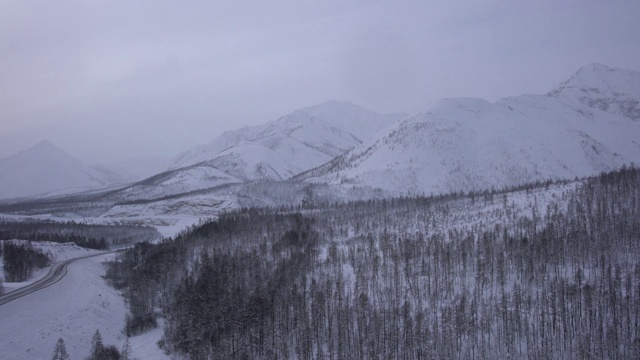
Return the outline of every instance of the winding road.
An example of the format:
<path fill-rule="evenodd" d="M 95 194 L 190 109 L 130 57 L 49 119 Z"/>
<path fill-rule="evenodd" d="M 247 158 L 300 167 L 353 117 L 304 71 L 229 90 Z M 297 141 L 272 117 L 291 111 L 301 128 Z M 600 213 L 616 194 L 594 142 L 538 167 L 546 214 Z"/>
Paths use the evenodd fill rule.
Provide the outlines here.
<path fill-rule="evenodd" d="M 52 285 L 61 280 L 67 273 L 67 266 L 71 263 L 77 260 L 98 256 L 110 253 L 110 251 L 100 253 L 67 260 L 54 264 L 46 275 L 42 278 L 29 285 L 15 290 L 0 296 L 0 306 L 17 299 Z"/>

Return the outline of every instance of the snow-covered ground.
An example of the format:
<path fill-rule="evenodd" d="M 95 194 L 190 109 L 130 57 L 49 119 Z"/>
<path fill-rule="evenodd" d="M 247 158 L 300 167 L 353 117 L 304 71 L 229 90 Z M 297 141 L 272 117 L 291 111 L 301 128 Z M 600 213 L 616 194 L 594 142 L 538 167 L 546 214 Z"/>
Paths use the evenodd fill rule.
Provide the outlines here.
<path fill-rule="evenodd" d="M 56 284 L 8 303 L 0 307 L 0 359 L 46 359 L 51 357 L 57 340 L 62 337 L 71 359 L 81 359 L 89 355 L 92 337 L 96 330 L 100 331 L 105 345 L 114 345 L 120 350 L 127 339 L 123 331 L 127 309 L 125 302 L 116 289 L 108 285 L 102 277 L 105 272 L 103 262 L 115 255 L 106 255 L 78 260 L 69 265 L 67 275 Z M 138 359 L 163 359 L 167 358 L 156 345 L 161 335 L 161 329 L 156 330 L 130 339 L 133 356 Z M 61 258 L 71 256 L 72 252 L 59 254 Z"/>
<path fill-rule="evenodd" d="M 105 214 L 96 218 L 88 218 L 84 221 L 93 224 L 116 224 L 121 223 L 154 226 L 163 237 L 173 237 L 183 230 L 200 222 L 201 219 L 208 219 L 216 217 L 220 212 L 237 207 L 234 197 L 230 195 L 195 195 L 169 199 L 140 204 L 116 205 Z"/>
<path fill-rule="evenodd" d="M 51 260 L 52 264 L 74 258 L 82 257 L 97 254 L 104 251 L 83 248 L 73 243 L 37 242 L 31 242 L 33 247 L 40 250 L 47 255 Z M 2 257 L 0 257 L 0 277 L 3 281 L 5 292 L 9 292 L 23 287 L 29 285 L 45 276 L 48 272 L 51 266 L 46 267 L 35 271 L 32 277 L 28 281 L 22 282 L 4 282 L 4 263 Z M 4 242 L 8 241 L 19 244 L 23 243 L 25 244 L 29 242 L 25 240 L 0 240 L 0 242 Z"/>
<path fill-rule="evenodd" d="M 88 356 L 91 345 L 91 338 L 96 330 L 100 331 L 105 344 L 113 344 L 120 347 L 125 338 L 122 332 L 124 325 L 126 307 L 123 298 L 101 278 L 104 273 L 103 262 L 108 255 L 75 261 L 69 265 L 67 275 L 59 282 L 51 286 L 6 304 L 0 307 L 0 317 L 2 321 L 0 328 L 0 354 L 9 359 L 45 359 L 51 357 L 57 338 L 63 338 L 71 359 L 78 359 Z"/>

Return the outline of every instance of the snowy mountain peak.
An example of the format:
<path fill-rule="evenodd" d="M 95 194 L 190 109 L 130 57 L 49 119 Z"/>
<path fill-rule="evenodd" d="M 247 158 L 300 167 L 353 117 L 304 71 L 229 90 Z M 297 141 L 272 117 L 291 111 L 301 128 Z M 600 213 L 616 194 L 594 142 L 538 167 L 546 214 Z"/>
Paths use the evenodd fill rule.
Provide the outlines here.
<path fill-rule="evenodd" d="M 93 188 L 113 185 L 118 181 L 113 177 L 103 173 L 90 166 L 84 164 L 79 160 L 70 155 L 47 140 L 43 140 L 32 147 L 9 157 L 0 160 L 0 198 L 22 197 L 61 191 L 78 191 Z"/>
<path fill-rule="evenodd" d="M 197 190 L 229 183 L 261 180 L 286 180 L 300 173 L 321 165 L 344 153 L 405 116 L 401 114 L 383 115 L 348 102 L 331 100 L 321 104 L 300 109 L 262 125 L 246 127 L 224 133 L 206 145 L 197 146 L 179 155 L 167 173 L 152 182 L 156 185 L 161 185 L 165 189 L 176 189 L 183 192 Z"/>
<path fill-rule="evenodd" d="M 61 156 L 71 156 L 55 145 L 50 141 L 45 139 L 39 142 L 33 146 L 27 149 L 22 151 L 15 155 L 26 156 L 42 156 L 46 157 Z"/>
<path fill-rule="evenodd" d="M 278 119 L 259 126 L 248 127 L 226 132 L 206 145 L 197 146 L 176 158 L 171 170 L 206 163 L 227 169 L 238 164 L 251 167 L 259 166 L 255 169 L 243 169 L 240 176 L 236 169 L 232 171 L 233 175 L 245 179 L 262 178 L 265 168 L 280 169 L 274 172 L 286 177 L 319 165 L 343 153 L 404 116 L 403 114 L 382 115 L 346 101 L 331 100 L 321 104 L 300 109 Z"/>
<path fill-rule="evenodd" d="M 31 148 L 29 149 L 46 150 L 55 150 L 59 151 L 60 149 L 53 144 L 53 143 L 46 139 L 44 139 L 35 145 Z"/>
<path fill-rule="evenodd" d="M 383 115 L 347 101 L 330 100 L 320 104 L 304 108 L 296 111 L 279 119 L 276 123 L 306 123 L 311 122 L 322 123 L 331 128 L 348 133 L 352 136 L 359 142 L 367 139 L 382 129 L 399 119 L 406 117 L 406 114 L 397 114 Z"/>
<path fill-rule="evenodd" d="M 584 93 L 599 95 L 605 94 L 618 96 L 623 95 L 640 96 L 640 72 L 629 70 L 612 68 L 601 64 L 592 63 L 581 68 L 568 79 L 547 94 L 551 96 L 558 96 L 564 94 L 572 89 L 576 89 Z"/>
<path fill-rule="evenodd" d="M 53 161 L 57 159 L 65 159 L 76 162 L 80 162 L 48 140 L 43 140 L 35 145 L 14 155 L 1 160 L 3 163 L 10 162 L 17 164 L 22 163 L 26 164 L 27 162 L 36 161 L 42 162 Z"/>
<path fill-rule="evenodd" d="M 575 73 L 578 77 L 583 77 L 594 76 L 601 77 L 606 76 L 606 73 L 617 72 L 615 71 L 620 71 L 623 69 L 616 69 L 603 64 L 597 63 L 590 63 L 578 69 Z"/>
<path fill-rule="evenodd" d="M 593 63 L 582 67 L 567 80 L 546 94 L 548 96 L 559 98 L 569 102 L 578 101 L 590 107 L 618 115 L 624 116 L 633 120 L 640 120 L 640 71 L 612 68 L 605 65 Z"/>
<path fill-rule="evenodd" d="M 615 71 L 615 69 L 603 64 L 594 62 L 586 65 L 579 69 L 578 70 L 577 72 L 587 71 L 592 72 L 608 72 Z"/>
<path fill-rule="evenodd" d="M 628 121 L 640 119 L 639 93 L 640 77 L 638 72 L 611 68 L 597 64 L 590 64 L 582 68 L 547 96 L 527 95 L 505 98 L 493 103 L 481 99 L 467 98 L 444 99 L 431 105 L 425 112 L 399 122 L 343 155 L 322 166 L 299 175 L 296 179 L 314 182 L 366 186 L 402 193 L 442 193 L 507 187 L 536 180 L 557 179 L 569 179 L 615 169 L 640 159 L 640 121 Z"/>

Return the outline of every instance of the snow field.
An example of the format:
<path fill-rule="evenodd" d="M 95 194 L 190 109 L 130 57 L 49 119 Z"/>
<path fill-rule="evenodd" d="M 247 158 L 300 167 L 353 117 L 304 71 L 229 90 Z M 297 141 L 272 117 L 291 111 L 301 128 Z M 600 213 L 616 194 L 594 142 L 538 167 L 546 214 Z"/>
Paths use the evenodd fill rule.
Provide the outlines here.
<path fill-rule="evenodd" d="M 96 330 L 100 331 L 105 345 L 116 345 L 119 349 L 126 339 L 122 331 L 124 326 L 126 309 L 124 301 L 117 291 L 108 285 L 102 277 L 104 273 L 103 261 L 114 255 L 106 255 L 79 260 L 69 265 L 67 276 L 54 285 L 0 306 L 0 340 L 0 353 L 6 359 L 46 359 L 51 357 L 57 340 L 62 337 L 71 359 L 80 359 L 89 355 L 92 337 Z"/>
<path fill-rule="evenodd" d="M 51 357 L 57 340 L 63 337 L 70 359 L 81 359 L 89 355 L 92 337 L 96 330 L 100 331 L 104 345 L 114 345 L 120 350 L 127 339 L 123 331 L 128 310 L 122 296 L 102 278 L 105 272 L 103 262 L 112 258 L 113 254 L 105 255 L 79 260 L 69 265 L 67 275 L 59 282 L 49 287 L 6 304 L 0 307 L 0 354 L 2 359 L 47 359 Z M 156 345 L 162 335 L 161 320 L 160 327 L 147 333 L 129 339 L 133 357 L 142 360 L 149 359 L 169 359 Z M 61 259 L 72 257 L 73 251 L 61 254 Z"/>

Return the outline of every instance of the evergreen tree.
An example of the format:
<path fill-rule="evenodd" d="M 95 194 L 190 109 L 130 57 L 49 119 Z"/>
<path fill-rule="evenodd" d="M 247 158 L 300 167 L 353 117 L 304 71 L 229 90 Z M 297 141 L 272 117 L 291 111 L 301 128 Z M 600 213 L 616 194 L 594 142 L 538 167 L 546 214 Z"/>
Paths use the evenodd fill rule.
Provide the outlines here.
<path fill-rule="evenodd" d="M 640 358 L 640 286 L 640 171 L 608 174 L 578 184 L 542 209 L 537 202 L 536 186 L 522 187 L 519 193 L 493 197 L 493 191 L 482 201 L 455 194 L 426 198 L 400 198 L 332 205 L 304 215 L 291 213 L 296 209 L 284 206 L 274 209 L 244 209 L 230 212 L 179 235 L 175 240 L 135 246 L 109 265 L 107 278 L 122 289 L 131 306 L 130 331 L 147 329 L 145 317 L 160 305 L 166 315 L 162 348 L 178 357 L 212 359 L 326 358 L 331 359 L 387 358 L 398 359 L 450 358 L 469 359 L 540 359 Z M 516 206 L 513 199 L 526 202 L 529 206 Z M 478 213 L 474 207 L 487 207 Z"/>
<path fill-rule="evenodd" d="M 131 345 L 129 339 L 129 337 L 127 337 L 123 346 L 121 350 L 121 359 L 124 360 L 128 360 L 131 358 L 131 354 L 132 350 L 131 349 Z"/>
<path fill-rule="evenodd" d="M 91 343 L 91 351 L 90 355 L 86 360 L 121 360 L 121 355 L 117 348 L 113 345 L 109 345 L 105 346 L 103 342 L 102 337 L 98 329 L 93 336 Z"/>
<path fill-rule="evenodd" d="M 66 350 L 66 347 L 64 342 L 62 338 L 59 338 L 55 347 L 54 352 L 52 358 L 52 360 L 69 360 L 69 356 Z"/>
<path fill-rule="evenodd" d="M 104 347 L 101 334 L 100 333 L 97 329 L 93 336 L 91 342 L 91 354 L 89 359 L 94 360 L 102 359 L 102 354 Z"/>

